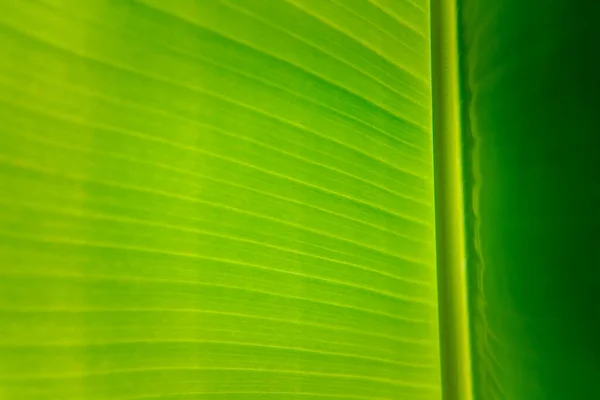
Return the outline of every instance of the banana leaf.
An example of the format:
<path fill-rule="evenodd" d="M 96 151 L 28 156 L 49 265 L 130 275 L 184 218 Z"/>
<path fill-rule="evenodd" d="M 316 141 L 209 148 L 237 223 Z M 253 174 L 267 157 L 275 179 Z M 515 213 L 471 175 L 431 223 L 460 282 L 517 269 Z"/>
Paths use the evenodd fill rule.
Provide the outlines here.
<path fill-rule="evenodd" d="M 438 398 L 440 393 L 434 224 L 428 3 L 364 1 L 69 0 L 4 2 L 1 17 L 1 161 L 0 399 L 331 399 Z"/>
<path fill-rule="evenodd" d="M 600 160 L 597 153 L 600 148 L 600 62 L 598 41 L 600 37 L 600 2 L 583 0 L 574 1 L 462 0 L 458 18 L 462 77 L 464 168 L 468 190 L 465 195 L 470 288 L 470 310 L 474 390 L 475 398 L 504 400 L 557 399 L 599 399 L 600 391 L 597 380 L 600 375 L 600 266 L 599 248 Z"/>
<path fill-rule="evenodd" d="M 6 0 L 0 16 L 0 400 L 370 399 L 451 400 L 600 399 L 595 379 L 600 375 L 600 260 L 598 256 L 600 143 L 599 2 L 580 0 L 310 0 Z"/>

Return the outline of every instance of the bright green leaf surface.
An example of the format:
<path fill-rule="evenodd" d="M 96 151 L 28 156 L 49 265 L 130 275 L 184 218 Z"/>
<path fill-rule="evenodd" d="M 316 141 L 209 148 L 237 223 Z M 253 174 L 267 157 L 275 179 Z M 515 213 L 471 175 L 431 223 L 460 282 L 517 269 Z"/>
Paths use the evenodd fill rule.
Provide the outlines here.
<path fill-rule="evenodd" d="M 75 399 L 399 399 L 424 400 L 440 398 L 433 199 L 428 2 L 420 0 L 139 0 L 8 0 L 0 14 L 0 274 L 0 399 Z"/>

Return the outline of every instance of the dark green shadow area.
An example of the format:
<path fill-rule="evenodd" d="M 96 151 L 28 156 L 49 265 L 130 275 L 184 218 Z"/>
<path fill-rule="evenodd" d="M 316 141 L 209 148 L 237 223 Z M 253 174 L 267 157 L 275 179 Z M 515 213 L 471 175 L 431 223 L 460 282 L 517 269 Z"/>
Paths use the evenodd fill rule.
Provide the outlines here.
<path fill-rule="evenodd" d="M 466 180 L 471 189 L 466 195 L 469 236 L 468 258 L 470 269 L 471 314 L 475 391 L 476 397 L 481 400 L 600 399 L 600 353 L 600 2 L 564 0 L 462 0 L 459 18 L 461 45 L 465 163 Z"/>

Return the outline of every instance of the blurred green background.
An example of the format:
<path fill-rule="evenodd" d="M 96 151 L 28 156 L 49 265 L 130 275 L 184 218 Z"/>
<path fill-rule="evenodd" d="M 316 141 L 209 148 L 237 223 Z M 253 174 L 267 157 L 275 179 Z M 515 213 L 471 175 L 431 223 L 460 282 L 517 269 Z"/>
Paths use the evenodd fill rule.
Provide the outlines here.
<path fill-rule="evenodd" d="M 485 400 L 588 399 L 600 399 L 600 215 L 600 63 L 600 1 L 564 0 L 462 0 L 459 19 L 465 137 L 468 226 L 471 237 L 469 254 L 476 398 Z"/>

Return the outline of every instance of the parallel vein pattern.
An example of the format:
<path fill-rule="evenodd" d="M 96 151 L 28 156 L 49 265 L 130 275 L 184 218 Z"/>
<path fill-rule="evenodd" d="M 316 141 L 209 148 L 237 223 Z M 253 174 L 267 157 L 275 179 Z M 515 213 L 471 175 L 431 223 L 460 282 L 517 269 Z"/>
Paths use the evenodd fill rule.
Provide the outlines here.
<path fill-rule="evenodd" d="M 428 3 L 421 1 L 349 0 L 33 0 L 5 2 L 0 19 L 0 187 L 0 399 L 122 400 L 145 399 L 440 399 L 432 176 Z"/>

